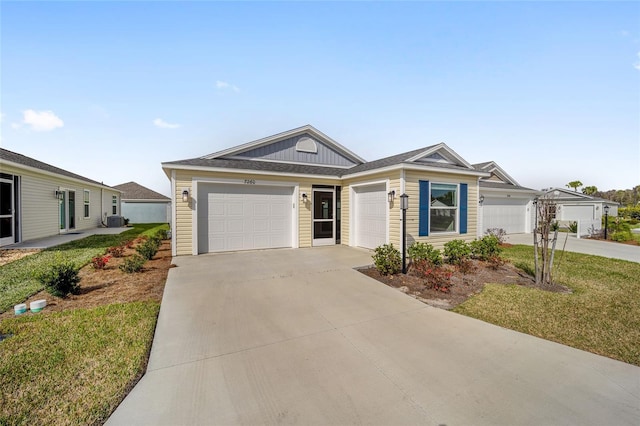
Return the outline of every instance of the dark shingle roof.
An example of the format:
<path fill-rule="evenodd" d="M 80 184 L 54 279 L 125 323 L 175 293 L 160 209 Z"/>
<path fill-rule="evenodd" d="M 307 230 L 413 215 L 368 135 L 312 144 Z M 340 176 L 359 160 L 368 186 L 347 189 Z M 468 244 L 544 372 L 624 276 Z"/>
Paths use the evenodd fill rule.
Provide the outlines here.
<path fill-rule="evenodd" d="M 135 182 L 130 182 L 112 186 L 116 189 L 122 191 L 122 196 L 120 197 L 124 200 L 151 200 L 170 201 L 170 198 L 166 196 L 156 192 L 139 184 Z"/>
<path fill-rule="evenodd" d="M 10 162 L 15 163 L 40 170 L 79 180 L 106 187 L 109 187 L 101 183 L 76 174 L 45 163 L 15 152 L 0 148 L 0 159 Z"/>

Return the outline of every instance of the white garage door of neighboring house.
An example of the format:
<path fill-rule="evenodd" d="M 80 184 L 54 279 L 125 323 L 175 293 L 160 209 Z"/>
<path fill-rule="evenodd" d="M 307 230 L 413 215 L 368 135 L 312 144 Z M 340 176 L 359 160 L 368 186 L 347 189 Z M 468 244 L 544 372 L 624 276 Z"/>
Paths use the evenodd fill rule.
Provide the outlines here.
<path fill-rule="evenodd" d="M 200 184 L 198 190 L 198 253 L 289 247 L 292 247 L 293 187 L 276 187 L 252 185 Z"/>
<path fill-rule="evenodd" d="M 482 206 L 483 214 L 482 233 L 491 228 L 502 228 L 508 233 L 522 233 L 526 232 L 527 212 L 526 207 L 528 200 L 504 198 L 495 198 L 486 196 Z"/>
<path fill-rule="evenodd" d="M 387 196 L 385 183 L 354 188 L 354 219 L 355 245 L 361 247 L 372 249 L 377 247 L 387 242 Z"/>
<path fill-rule="evenodd" d="M 561 211 L 560 216 L 562 220 L 581 221 L 590 221 L 594 219 L 594 205 L 561 205 Z"/>

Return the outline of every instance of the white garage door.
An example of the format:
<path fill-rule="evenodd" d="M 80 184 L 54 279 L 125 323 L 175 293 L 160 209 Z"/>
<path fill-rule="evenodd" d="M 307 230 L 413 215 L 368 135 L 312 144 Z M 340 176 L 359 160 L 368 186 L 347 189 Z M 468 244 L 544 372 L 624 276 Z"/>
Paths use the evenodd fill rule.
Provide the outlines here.
<path fill-rule="evenodd" d="M 202 184 L 198 188 L 198 253 L 274 248 L 292 247 L 293 187 L 276 187 L 248 185 Z"/>
<path fill-rule="evenodd" d="M 483 212 L 483 221 L 481 231 L 484 233 L 487 229 L 496 228 L 504 229 L 508 233 L 522 233 L 526 232 L 526 220 L 527 214 L 526 205 L 529 200 L 524 200 L 504 198 L 499 198 L 485 197 L 482 208 Z"/>
<path fill-rule="evenodd" d="M 581 221 L 591 221 L 595 218 L 594 205 L 562 205 L 560 215 L 562 220 Z"/>
<path fill-rule="evenodd" d="M 380 184 L 355 188 L 354 213 L 354 219 L 355 245 L 358 246 L 372 249 L 387 242 L 387 196 L 385 184 Z"/>

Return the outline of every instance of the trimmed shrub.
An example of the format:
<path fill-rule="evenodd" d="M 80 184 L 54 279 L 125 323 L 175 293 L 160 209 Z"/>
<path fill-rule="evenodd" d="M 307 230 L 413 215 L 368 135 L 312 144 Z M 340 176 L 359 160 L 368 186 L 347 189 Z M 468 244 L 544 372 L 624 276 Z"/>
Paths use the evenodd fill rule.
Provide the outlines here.
<path fill-rule="evenodd" d="M 111 256 L 107 255 L 103 255 L 105 256 L 97 256 L 93 258 L 92 257 L 91 263 L 94 269 L 98 270 L 99 269 L 104 269 L 109 260 L 110 260 Z"/>
<path fill-rule="evenodd" d="M 442 255 L 440 250 L 434 248 L 431 244 L 419 242 L 415 241 L 417 242 L 412 243 L 407 250 L 407 252 L 410 258 L 412 263 L 416 263 L 424 260 L 428 261 L 431 265 L 441 265 L 443 262 Z"/>
<path fill-rule="evenodd" d="M 62 262 L 53 265 L 37 276 L 38 280 L 44 285 L 45 290 L 55 297 L 65 297 L 70 294 L 79 294 L 79 283 L 80 279 L 78 275 L 78 268 L 71 262 Z"/>
<path fill-rule="evenodd" d="M 425 286 L 431 289 L 447 293 L 450 292 L 452 272 L 441 266 L 433 266 L 427 259 L 418 261 L 415 265 L 417 275 L 425 279 Z"/>
<path fill-rule="evenodd" d="M 376 248 L 373 256 L 372 256 L 376 268 L 382 275 L 396 274 L 401 271 L 402 264 L 401 253 L 391 244 L 385 244 Z"/>
<path fill-rule="evenodd" d="M 501 244 L 505 243 L 507 234 L 505 230 L 501 228 L 490 228 L 485 231 L 485 235 L 490 235 L 495 236 L 498 240 L 500 244 Z"/>
<path fill-rule="evenodd" d="M 471 253 L 471 250 L 468 244 L 463 240 L 452 240 L 444 244 L 444 255 L 448 264 L 458 264 L 469 257 Z"/>
<path fill-rule="evenodd" d="M 118 268 L 124 272 L 129 273 L 140 272 L 142 269 L 145 262 L 145 259 L 141 256 L 137 254 L 133 254 L 135 255 L 125 258 L 123 262 Z"/>
<path fill-rule="evenodd" d="M 476 239 L 470 243 L 470 248 L 472 256 L 477 259 L 485 261 L 490 258 L 499 256 L 501 251 L 499 239 L 493 235 L 486 235 L 480 239 Z"/>
<path fill-rule="evenodd" d="M 143 258 L 147 260 L 151 260 L 156 254 L 158 250 L 160 245 L 160 241 L 155 238 L 150 238 L 136 248 L 136 250 Z"/>
<path fill-rule="evenodd" d="M 568 226 L 568 231 L 571 233 L 577 233 L 578 231 L 578 223 L 575 221 L 571 222 L 570 222 Z"/>
<path fill-rule="evenodd" d="M 110 247 L 107 249 L 107 253 L 114 257 L 118 258 L 122 257 L 124 253 L 124 249 L 123 246 L 113 246 L 115 247 Z"/>

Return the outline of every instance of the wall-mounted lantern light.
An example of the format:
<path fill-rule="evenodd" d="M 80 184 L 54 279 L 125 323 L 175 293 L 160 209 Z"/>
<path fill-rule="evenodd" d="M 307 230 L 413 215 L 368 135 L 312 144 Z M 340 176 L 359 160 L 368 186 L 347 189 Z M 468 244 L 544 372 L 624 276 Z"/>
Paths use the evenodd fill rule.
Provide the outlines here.
<path fill-rule="evenodd" d="M 306 193 L 302 193 L 302 194 L 301 198 L 303 203 L 306 203 L 308 201 L 308 197 Z"/>
<path fill-rule="evenodd" d="M 56 190 L 55 193 L 55 198 L 57 198 L 59 200 L 63 200 L 64 198 L 64 191 Z"/>
<path fill-rule="evenodd" d="M 182 194 L 182 201 L 184 202 L 188 202 L 189 200 L 189 190 L 187 189 L 183 189 Z"/>
<path fill-rule="evenodd" d="M 388 201 L 389 203 L 393 203 L 395 196 L 395 190 L 391 190 L 393 191 L 388 192 Z"/>
<path fill-rule="evenodd" d="M 484 195 L 480 195 L 479 200 L 479 204 L 482 206 L 484 202 L 485 198 Z"/>

